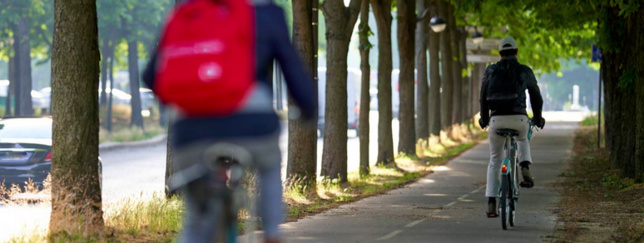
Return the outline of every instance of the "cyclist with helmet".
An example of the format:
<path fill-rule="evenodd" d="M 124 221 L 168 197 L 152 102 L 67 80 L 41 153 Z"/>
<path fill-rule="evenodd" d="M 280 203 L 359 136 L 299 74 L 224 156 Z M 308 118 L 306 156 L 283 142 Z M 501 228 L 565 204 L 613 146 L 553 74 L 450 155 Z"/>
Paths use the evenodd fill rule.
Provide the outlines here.
<path fill-rule="evenodd" d="M 489 131 L 490 157 L 487 174 L 486 198 L 488 196 L 488 205 L 486 213 L 488 217 L 498 217 L 498 210 L 496 202 L 500 186 L 500 175 L 502 162 L 504 155 L 504 147 L 505 139 L 495 134 L 498 129 L 513 129 L 520 133 L 516 138 L 518 149 L 518 159 L 523 179 L 520 186 L 530 188 L 534 186 L 534 181 L 529 169 L 532 161 L 527 135 L 529 130 L 529 119 L 526 112 L 526 90 L 528 91 L 534 116 L 532 120 L 533 124 L 541 129 L 546 123 L 542 116 L 542 108 L 543 102 L 536 79 L 531 68 L 519 63 L 517 59 L 518 48 L 515 40 L 508 36 L 501 40 L 499 46 L 501 61 L 488 66 L 484 75 L 480 93 L 480 114 L 479 125 L 483 128 L 490 127 Z"/>

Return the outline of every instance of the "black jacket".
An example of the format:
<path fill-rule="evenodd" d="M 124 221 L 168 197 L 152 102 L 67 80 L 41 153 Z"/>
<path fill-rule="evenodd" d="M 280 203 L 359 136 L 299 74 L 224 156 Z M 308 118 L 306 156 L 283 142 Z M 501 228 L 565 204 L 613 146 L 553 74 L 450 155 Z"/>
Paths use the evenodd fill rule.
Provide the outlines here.
<path fill-rule="evenodd" d="M 489 65 L 486 70 L 484 75 L 480 93 L 480 108 L 481 117 L 484 121 L 488 121 L 491 116 L 504 115 L 513 115 L 522 114 L 527 115 L 526 110 L 526 97 L 525 92 L 519 92 L 519 97 L 513 106 L 512 111 L 501 111 L 491 110 L 491 115 L 487 100 L 488 92 L 488 81 L 495 69 L 499 68 L 499 63 L 494 63 L 496 64 Z M 533 112 L 535 117 L 538 118 L 542 117 L 542 108 L 543 102 L 537 82 L 532 70 L 532 69 L 527 66 L 519 64 L 516 57 L 503 57 L 504 61 L 516 62 L 519 73 L 519 77 L 521 81 L 518 88 L 523 91 L 527 89 L 530 96 L 530 100 Z"/>

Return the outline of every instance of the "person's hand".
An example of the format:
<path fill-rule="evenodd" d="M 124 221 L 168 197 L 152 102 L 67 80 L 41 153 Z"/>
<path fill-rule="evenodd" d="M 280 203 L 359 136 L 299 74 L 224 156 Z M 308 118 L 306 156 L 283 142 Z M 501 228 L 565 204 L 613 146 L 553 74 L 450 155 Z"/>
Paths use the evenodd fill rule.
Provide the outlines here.
<path fill-rule="evenodd" d="M 534 117 L 533 120 L 533 124 L 537 127 L 541 129 L 543 129 L 545 125 L 546 122 L 544 118 L 542 117 Z"/>
<path fill-rule="evenodd" d="M 489 124 L 489 119 L 485 119 L 485 120 L 482 118 L 480 118 L 479 121 L 478 121 L 481 128 L 481 129 L 485 129 Z"/>

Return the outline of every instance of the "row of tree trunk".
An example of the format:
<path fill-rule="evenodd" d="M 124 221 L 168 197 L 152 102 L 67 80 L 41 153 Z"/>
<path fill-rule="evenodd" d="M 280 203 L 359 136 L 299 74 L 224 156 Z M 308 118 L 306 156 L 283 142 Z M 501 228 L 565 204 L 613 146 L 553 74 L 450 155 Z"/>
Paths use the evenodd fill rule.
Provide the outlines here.
<path fill-rule="evenodd" d="M 465 44 L 466 31 L 455 26 L 454 7 L 446 1 L 416 0 L 396 0 L 400 67 L 399 88 L 400 92 L 399 135 L 398 153 L 416 155 L 416 144 L 419 139 L 428 139 L 430 135 L 439 136 L 441 130 L 449 132 L 478 112 L 477 102 L 470 102 L 478 92 L 478 82 L 473 82 L 462 74 L 467 67 Z M 368 40 L 369 32 L 368 20 L 369 4 L 372 8 L 378 29 L 378 74 L 378 105 L 379 109 L 378 134 L 378 164 L 389 165 L 394 162 L 392 127 L 392 99 L 391 74 L 392 70 L 391 31 L 393 2 L 389 0 L 352 0 L 347 7 L 342 0 L 330 0 L 321 5 L 327 27 L 327 55 L 325 128 L 323 130 L 324 144 L 322 158 L 321 176 L 343 182 L 347 180 L 347 57 L 351 33 L 360 14 L 359 28 L 362 77 L 359 120 L 360 160 L 360 170 L 363 175 L 369 172 L 369 86 L 370 68 L 368 63 L 370 44 Z M 290 178 L 315 178 L 316 164 L 316 129 L 313 125 L 306 127 L 298 121 L 289 121 L 288 174 Z M 294 44 L 309 67 L 315 74 L 316 60 L 313 29 L 317 4 L 306 1 L 293 1 L 293 36 Z M 441 34 L 428 30 L 428 18 L 420 19 L 416 14 L 430 7 L 438 7 L 442 15 L 448 19 L 448 28 Z M 414 76 L 414 69 L 418 69 L 418 80 Z M 415 102 L 414 95 L 416 84 L 418 94 Z"/>

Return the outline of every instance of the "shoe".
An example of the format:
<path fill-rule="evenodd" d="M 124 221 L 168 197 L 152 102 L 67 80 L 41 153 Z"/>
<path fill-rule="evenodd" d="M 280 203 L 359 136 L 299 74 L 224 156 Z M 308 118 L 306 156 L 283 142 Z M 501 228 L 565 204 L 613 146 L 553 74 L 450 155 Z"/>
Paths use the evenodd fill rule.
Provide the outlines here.
<path fill-rule="evenodd" d="M 495 218 L 499 216 L 498 211 L 498 207 L 496 206 L 496 202 L 488 202 L 487 210 L 486 214 L 488 218 Z"/>
<path fill-rule="evenodd" d="M 528 167 L 522 167 L 521 169 L 521 173 L 523 177 L 523 181 L 521 183 L 520 181 L 520 186 L 526 188 L 531 188 L 534 186 L 534 182 L 529 169 Z"/>

